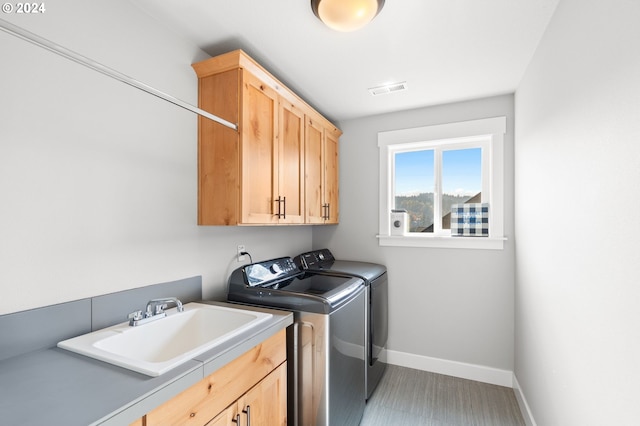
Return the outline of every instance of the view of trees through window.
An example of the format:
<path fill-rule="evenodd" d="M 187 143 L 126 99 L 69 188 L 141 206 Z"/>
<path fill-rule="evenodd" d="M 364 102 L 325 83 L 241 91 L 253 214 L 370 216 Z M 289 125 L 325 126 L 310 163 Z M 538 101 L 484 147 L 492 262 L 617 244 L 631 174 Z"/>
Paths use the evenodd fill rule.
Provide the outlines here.
<path fill-rule="evenodd" d="M 394 193 L 395 209 L 406 209 L 409 215 L 410 232 L 434 232 L 434 213 L 440 209 L 441 213 L 439 228 L 445 230 L 450 228 L 450 213 L 452 205 L 471 202 L 481 202 L 482 175 L 481 148 L 460 149 L 436 150 L 432 149 L 402 152 L 395 153 L 394 164 L 395 175 L 394 184 Z M 436 182 L 441 186 L 443 193 L 441 197 L 434 197 Z M 434 171 L 440 170 L 439 177 Z"/>

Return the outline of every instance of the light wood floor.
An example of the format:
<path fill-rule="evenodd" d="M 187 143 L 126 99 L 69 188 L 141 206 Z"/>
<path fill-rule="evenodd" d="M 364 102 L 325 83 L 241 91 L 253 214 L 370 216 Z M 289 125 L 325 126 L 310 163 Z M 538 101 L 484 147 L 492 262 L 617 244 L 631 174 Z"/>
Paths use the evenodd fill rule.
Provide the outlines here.
<path fill-rule="evenodd" d="M 513 390 L 509 388 L 396 366 L 389 365 L 380 383 L 367 404 L 361 426 L 522 426 L 526 425 L 519 409 Z"/>

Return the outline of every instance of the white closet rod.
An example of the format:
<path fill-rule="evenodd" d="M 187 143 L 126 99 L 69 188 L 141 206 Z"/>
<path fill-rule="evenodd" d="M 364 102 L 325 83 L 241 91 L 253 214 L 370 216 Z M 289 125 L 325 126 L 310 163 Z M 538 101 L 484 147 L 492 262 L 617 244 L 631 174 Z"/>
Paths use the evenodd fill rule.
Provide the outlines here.
<path fill-rule="evenodd" d="M 237 125 L 163 92 L 101 64 L 50 41 L 2 19 L 0 19 L 0 29 L 10 34 L 27 41 L 89 68 L 136 88 L 183 108 L 221 124 L 227 127 L 237 131 Z"/>

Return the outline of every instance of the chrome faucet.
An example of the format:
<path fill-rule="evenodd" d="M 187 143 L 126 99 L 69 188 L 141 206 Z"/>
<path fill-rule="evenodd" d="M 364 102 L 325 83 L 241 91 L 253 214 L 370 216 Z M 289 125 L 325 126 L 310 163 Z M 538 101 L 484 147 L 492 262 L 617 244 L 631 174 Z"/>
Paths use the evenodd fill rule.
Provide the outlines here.
<path fill-rule="evenodd" d="M 178 312 L 183 312 L 184 310 L 183 305 L 180 300 L 174 297 L 165 298 L 153 299 L 148 302 L 146 308 L 146 313 L 152 312 L 151 316 L 159 315 L 163 313 L 167 306 L 167 303 L 174 303 L 176 306 Z"/>
<path fill-rule="evenodd" d="M 130 313 L 128 316 L 130 326 L 136 326 L 140 325 L 163 318 L 167 316 L 165 310 L 167 307 L 167 303 L 175 303 L 178 312 L 183 312 L 184 308 L 182 302 L 178 299 L 174 297 L 170 297 L 166 298 L 151 299 L 147 304 L 144 313 L 140 310 Z"/>

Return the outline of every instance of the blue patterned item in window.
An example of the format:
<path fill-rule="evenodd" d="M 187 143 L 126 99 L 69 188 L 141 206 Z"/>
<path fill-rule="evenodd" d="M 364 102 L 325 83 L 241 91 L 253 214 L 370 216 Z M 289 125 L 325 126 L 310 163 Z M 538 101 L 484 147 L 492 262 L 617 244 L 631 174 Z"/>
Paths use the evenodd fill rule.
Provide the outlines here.
<path fill-rule="evenodd" d="M 489 233 L 489 203 L 469 203 L 467 204 L 453 204 L 451 207 L 451 236 L 481 236 L 488 237 Z"/>

